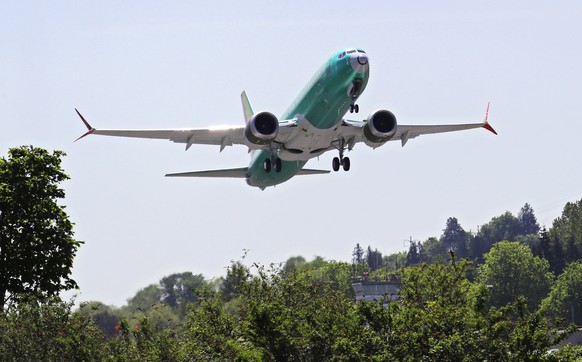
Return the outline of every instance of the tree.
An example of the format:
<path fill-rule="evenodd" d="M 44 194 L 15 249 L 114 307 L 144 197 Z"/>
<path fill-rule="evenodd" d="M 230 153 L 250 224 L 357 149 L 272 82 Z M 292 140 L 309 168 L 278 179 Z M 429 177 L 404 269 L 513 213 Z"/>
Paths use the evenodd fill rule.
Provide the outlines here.
<path fill-rule="evenodd" d="M 381 252 L 380 252 L 376 249 L 372 250 L 370 246 L 368 246 L 365 257 L 367 264 L 370 268 L 373 271 L 377 270 L 382 267 L 383 258 Z"/>
<path fill-rule="evenodd" d="M 561 216 L 554 221 L 550 233 L 551 237 L 556 243 L 560 243 L 562 245 L 566 262 L 570 262 L 578 260 L 582 254 L 582 199 L 574 203 L 568 202 L 565 206 Z"/>
<path fill-rule="evenodd" d="M 406 263 L 407 252 L 400 252 L 388 255 L 383 257 L 383 263 L 385 266 L 386 270 L 393 271 L 395 271 L 404 267 Z"/>
<path fill-rule="evenodd" d="M 578 262 L 574 262 L 567 266 L 552 287 L 548 297 L 543 300 L 542 307 L 555 317 L 559 317 L 563 318 L 571 323 L 582 324 L 582 263 Z"/>
<path fill-rule="evenodd" d="M 468 250 L 467 245 L 468 239 L 467 234 L 458 222 L 458 221 L 455 217 L 451 217 L 447 219 L 446 226 L 441 237 L 441 242 L 447 249 L 455 252 L 458 259 L 463 258 L 468 256 Z"/>
<path fill-rule="evenodd" d="M 306 262 L 305 258 L 301 256 L 296 256 L 288 258 L 283 267 L 283 271 L 286 273 L 291 272 L 297 268 L 297 266 L 302 264 Z"/>
<path fill-rule="evenodd" d="M 355 264 L 363 264 L 365 260 L 364 259 L 364 251 L 362 247 L 361 247 L 359 243 L 358 242 L 354 248 L 352 255 L 352 262 Z"/>
<path fill-rule="evenodd" d="M 207 283 L 203 275 L 199 274 L 195 275 L 190 272 L 184 272 L 182 273 L 175 273 L 161 279 L 160 283 L 161 291 L 161 301 L 177 311 L 180 316 L 184 316 L 186 312 L 186 305 L 195 302 L 197 298 L 196 294 L 196 290 L 201 288 Z"/>
<path fill-rule="evenodd" d="M 487 251 L 496 243 L 503 240 L 510 241 L 516 241 L 516 236 L 520 234 L 520 225 L 518 219 L 510 212 L 508 211 L 497 217 L 492 218 L 490 222 L 481 226 L 477 235 L 484 242 L 483 244 L 485 252 Z"/>
<path fill-rule="evenodd" d="M 520 228 L 520 234 L 524 235 L 531 234 L 538 234 L 540 230 L 539 224 L 538 224 L 532 208 L 527 202 L 522 208 L 518 214 L 518 220 Z"/>
<path fill-rule="evenodd" d="M 415 241 L 411 241 L 410 246 L 408 252 L 406 256 L 406 266 L 409 266 L 417 264 L 421 262 L 421 256 L 419 250 L 420 244 Z"/>
<path fill-rule="evenodd" d="M 46 150 L 30 146 L 9 149 L 8 158 L 0 158 L 0 304 L 3 308 L 7 302 L 16 302 L 31 295 L 41 300 L 57 294 L 63 290 L 77 288 L 77 284 L 70 276 L 74 257 L 81 242 L 73 239 L 72 225 L 65 211 L 65 207 L 58 204 L 58 200 L 63 199 L 66 193 L 58 185 L 69 178 L 61 167 L 61 159 L 65 154 L 60 151 L 55 151 L 51 154 Z"/>
<path fill-rule="evenodd" d="M 427 261 L 434 261 L 438 259 L 443 260 L 447 257 L 447 249 L 438 238 L 434 237 L 430 237 L 422 243 L 422 250 L 423 258 Z"/>
<path fill-rule="evenodd" d="M 490 304 L 497 307 L 504 306 L 514 301 L 520 296 L 525 297 L 530 311 L 535 310 L 544 296 L 548 293 L 553 276 L 549 269 L 549 264 L 547 260 L 535 257 L 527 246 L 517 242 L 502 241 L 498 243 L 484 256 L 486 262 L 478 268 L 479 281 L 490 289 Z"/>
<path fill-rule="evenodd" d="M 540 231 L 539 238 L 539 242 L 538 247 L 536 251 L 537 256 L 546 259 L 550 264 L 550 270 L 555 271 L 552 267 L 553 261 L 553 256 L 551 243 L 549 234 L 545 227 Z"/>

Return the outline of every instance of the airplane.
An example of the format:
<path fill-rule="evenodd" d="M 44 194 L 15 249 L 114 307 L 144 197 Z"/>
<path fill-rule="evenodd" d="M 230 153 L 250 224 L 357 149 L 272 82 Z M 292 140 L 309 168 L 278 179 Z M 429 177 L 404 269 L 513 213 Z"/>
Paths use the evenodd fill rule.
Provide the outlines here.
<path fill-rule="evenodd" d="M 77 109 L 74 109 L 89 130 L 75 141 L 91 134 L 111 136 L 162 139 L 185 144 L 186 151 L 194 144 L 219 145 L 221 153 L 226 146 L 239 145 L 247 146 L 251 157 L 249 166 L 240 168 L 174 173 L 166 174 L 167 177 L 220 177 L 245 179 L 248 185 L 263 189 L 280 184 L 298 175 L 328 174 L 330 170 L 304 169 L 306 162 L 328 151 L 336 151 L 339 155 L 332 160 L 332 169 L 350 171 L 350 159 L 344 155 L 346 151 L 352 151 L 357 143 L 361 142 L 374 149 L 390 141 L 400 140 L 403 147 L 410 139 L 421 135 L 484 128 L 493 133 L 498 134 L 488 122 L 489 104 L 483 122 L 477 123 L 445 125 L 399 125 L 393 112 L 384 109 L 376 110 L 363 120 L 352 120 L 344 118 L 346 113 L 359 113 L 357 101 L 365 89 L 369 78 L 369 57 L 363 49 L 347 48 L 336 53 L 320 67 L 310 81 L 279 119 L 268 111 L 254 112 L 245 91 L 241 95 L 245 125 L 184 129 L 97 129 L 92 127 Z"/>

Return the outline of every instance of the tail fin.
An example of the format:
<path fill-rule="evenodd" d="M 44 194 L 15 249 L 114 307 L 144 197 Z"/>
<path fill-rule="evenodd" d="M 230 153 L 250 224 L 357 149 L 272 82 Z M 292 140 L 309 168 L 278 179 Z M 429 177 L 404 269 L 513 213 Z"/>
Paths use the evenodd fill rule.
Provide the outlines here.
<path fill-rule="evenodd" d="M 254 113 L 251 105 L 249 101 L 245 90 L 241 94 L 241 98 L 245 123 L 249 123 L 248 122 L 252 117 Z"/>

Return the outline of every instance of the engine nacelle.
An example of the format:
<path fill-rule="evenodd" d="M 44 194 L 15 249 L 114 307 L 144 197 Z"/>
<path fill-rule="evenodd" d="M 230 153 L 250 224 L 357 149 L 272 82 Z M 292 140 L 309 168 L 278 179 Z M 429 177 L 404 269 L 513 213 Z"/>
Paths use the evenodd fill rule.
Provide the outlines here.
<path fill-rule="evenodd" d="M 364 137 L 364 142 L 371 147 L 377 147 L 388 141 L 395 135 L 397 128 L 397 120 L 393 113 L 387 110 L 377 110 L 368 116 L 366 123 L 363 129 Z"/>
<path fill-rule="evenodd" d="M 260 112 L 255 114 L 246 125 L 245 130 L 245 136 L 248 142 L 253 145 L 263 145 L 267 144 L 276 138 L 278 132 L 279 124 L 277 117 L 269 112 Z"/>

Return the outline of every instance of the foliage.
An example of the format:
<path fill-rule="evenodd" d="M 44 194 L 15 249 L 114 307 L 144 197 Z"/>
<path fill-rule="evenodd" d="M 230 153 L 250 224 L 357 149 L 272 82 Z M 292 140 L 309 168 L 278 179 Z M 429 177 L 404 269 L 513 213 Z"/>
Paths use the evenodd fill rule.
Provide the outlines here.
<path fill-rule="evenodd" d="M 103 358 L 103 334 L 87 317 L 81 314 L 71 312 L 73 302 L 65 303 L 56 298 L 44 298 L 42 302 L 27 297 L 26 302 L 21 302 L 16 306 L 5 312 L 0 314 L 0 354 L 2 361 L 66 361 L 99 360 Z"/>
<path fill-rule="evenodd" d="M 43 149 L 30 146 L 9 149 L 8 158 L 0 158 L 0 306 L 4 307 L 7 302 L 15 303 L 21 301 L 23 297 L 33 296 L 36 300 L 56 295 L 62 290 L 77 288 L 76 282 L 70 278 L 71 269 L 76 252 L 81 243 L 73 239 L 72 224 L 64 210 L 64 206 L 57 205 L 58 199 L 64 199 L 65 193 L 58 185 L 69 178 L 61 168 L 61 159 L 65 154 L 60 151 L 49 152 Z"/>
<path fill-rule="evenodd" d="M 370 269 L 373 271 L 377 270 L 383 267 L 383 260 L 382 253 L 380 252 L 376 249 L 372 250 L 372 249 L 369 245 L 368 247 L 365 256 L 366 262 Z"/>
<path fill-rule="evenodd" d="M 552 286 L 550 293 L 542 302 L 542 308 L 550 313 L 554 318 L 562 318 L 572 323 L 582 325 L 582 263 L 575 262 L 568 265 Z"/>
<path fill-rule="evenodd" d="M 537 235 L 540 231 L 540 227 L 535 216 L 533 209 L 527 202 L 519 212 L 517 217 L 520 229 L 519 234 L 524 235 L 533 234 Z"/>
<path fill-rule="evenodd" d="M 415 241 L 411 241 L 410 244 L 408 252 L 406 255 L 405 266 L 409 266 L 421 263 L 421 250 L 422 246 L 421 243 Z"/>
<path fill-rule="evenodd" d="M 576 261 L 582 257 L 582 200 L 572 203 L 570 202 L 565 205 L 561 216 L 554 221 L 550 232 L 550 236 L 555 245 L 556 248 L 561 246 L 565 263 Z"/>
<path fill-rule="evenodd" d="M 464 258 L 468 256 L 468 250 L 467 246 L 468 242 L 468 237 L 465 231 L 458 222 L 457 218 L 451 217 L 446 221 L 446 227 L 443 231 L 443 235 L 441 237 L 441 243 L 449 250 L 454 250 L 458 258 Z"/>
<path fill-rule="evenodd" d="M 549 264 L 547 260 L 535 257 L 527 246 L 517 242 L 502 241 L 494 245 L 490 252 L 485 255 L 485 263 L 479 267 L 479 281 L 491 289 L 489 301 L 491 305 L 499 307 L 504 306 L 514 301 L 520 296 L 525 297 L 530 311 L 534 311 L 548 291 L 554 275 L 549 270 Z"/>

